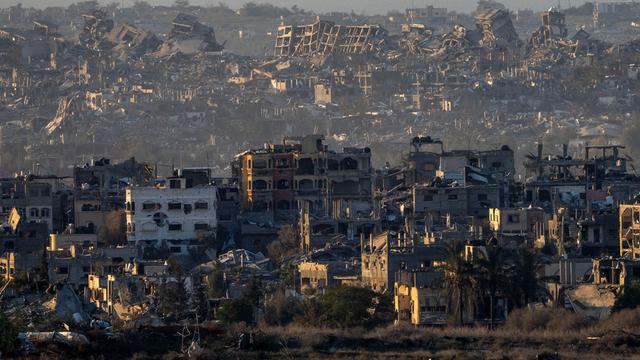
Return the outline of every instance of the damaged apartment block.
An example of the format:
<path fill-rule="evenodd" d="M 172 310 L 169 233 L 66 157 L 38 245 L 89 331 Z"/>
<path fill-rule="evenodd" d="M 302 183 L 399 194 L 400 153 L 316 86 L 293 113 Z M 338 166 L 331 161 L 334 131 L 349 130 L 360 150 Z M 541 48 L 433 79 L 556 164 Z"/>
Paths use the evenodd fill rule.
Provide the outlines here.
<path fill-rule="evenodd" d="M 325 56 L 335 52 L 346 54 L 369 54 L 377 52 L 384 43 L 387 32 L 381 27 L 377 25 L 337 25 L 333 22 L 317 20 L 314 24 L 295 26 L 282 24 L 278 27 L 276 40 L 275 51 L 275 56 L 306 56 L 321 55 Z"/>
<path fill-rule="evenodd" d="M 291 221 L 301 216 L 301 220 L 306 221 L 302 227 L 309 227 L 308 235 L 312 238 L 314 234 L 333 235 L 343 234 L 355 242 L 359 233 L 373 227 L 371 215 L 373 208 L 371 154 L 368 148 L 345 148 L 343 152 L 330 151 L 324 143 L 322 136 L 311 135 L 300 138 L 285 138 L 282 144 L 267 144 L 264 149 L 251 150 L 237 156 L 234 168 L 235 176 L 240 179 L 242 192 L 241 201 L 247 219 L 252 217 L 264 223 L 275 221 Z M 306 237 L 305 246 L 325 246 Z"/>
<path fill-rule="evenodd" d="M 474 18 L 476 25 L 482 36 L 481 44 L 491 47 L 506 48 L 515 48 L 520 47 L 522 43 L 513 25 L 509 11 L 501 9 L 486 9 L 477 13 Z"/>

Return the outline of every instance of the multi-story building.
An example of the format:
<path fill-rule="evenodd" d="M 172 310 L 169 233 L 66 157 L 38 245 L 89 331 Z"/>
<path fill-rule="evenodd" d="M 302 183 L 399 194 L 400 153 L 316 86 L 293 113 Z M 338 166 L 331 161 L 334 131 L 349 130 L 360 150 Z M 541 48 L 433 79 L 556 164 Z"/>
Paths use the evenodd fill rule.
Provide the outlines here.
<path fill-rule="evenodd" d="M 473 185 L 463 186 L 448 186 L 443 184 L 441 185 L 416 185 L 413 189 L 413 209 L 415 214 L 435 214 L 443 216 L 450 215 L 453 217 L 468 217 L 473 216 L 481 219 L 488 217 L 490 208 L 499 206 L 503 204 L 503 188 L 496 184 Z"/>
<path fill-rule="evenodd" d="M 14 207 L 21 216 L 22 221 L 29 222 L 37 222 L 46 223 L 49 231 L 61 229 L 63 225 L 63 199 L 59 194 L 61 187 L 61 179 L 54 176 L 46 176 L 23 175 L 13 178 L 0 180 L 0 216 L 6 218 Z"/>
<path fill-rule="evenodd" d="M 491 230 L 501 243 L 514 242 L 520 244 L 524 242 L 530 244 L 540 236 L 544 235 L 545 214 L 543 208 L 531 207 L 525 208 L 493 208 L 489 209 L 489 225 Z"/>
<path fill-rule="evenodd" d="M 444 253 L 442 247 L 436 244 L 432 245 L 426 245 L 422 243 L 415 243 L 402 232 L 387 231 L 375 236 L 371 236 L 369 240 L 369 244 L 362 244 L 362 281 L 363 285 L 368 287 L 375 291 L 382 292 L 391 291 L 394 287 L 395 273 L 402 269 L 433 269 L 437 263 L 442 262 L 444 258 Z"/>
<path fill-rule="evenodd" d="M 577 223 L 579 230 L 577 239 L 581 254 L 584 256 L 589 256 L 594 258 L 608 256 L 616 256 L 620 255 L 619 216 L 616 208 L 609 211 L 594 211 L 587 217 L 578 221 Z"/>
<path fill-rule="evenodd" d="M 121 209 L 124 202 L 124 190 L 129 185 L 141 185 L 149 183 L 152 173 L 151 169 L 146 165 L 138 162 L 133 158 L 118 164 L 112 164 L 109 159 L 102 158 L 80 167 L 74 167 L 74 223 L 78 232 L 89 233 L 96 233 L 105 222 L 107 214 L 114 210 Z"/>
<path fill-rule="evenodd" d="M 333 228 L 350 239 L 356 241 L 360 233 L 371 229 L 373 203 L 371 154 L 369 148 L 346 148 L 341 152 L 330 151 L 324 143 L 322 135 L 309 135 L 301 138 L 285 138 L 282 144 L 266 144 L 264 149 L 251 150 L 238 155 L 233 164 L 233 176 L 239 179 L 240 183 L 242 215 L 244 219 L 251 219 L 251 223 L 242 226 L 242 240 L 255 248 L 262 248 L 259 243 L 276 234 L 272 223 L 292 223 L 304 209 L 312 223 L 305 224 L 312 228 L 315 222 L 320 221 Z M 264 224 L 257 229 L 251 224 L 256 222 Z M 348 221 L 359 223 L 349 227 Z"/>
<path fill-rule="evenodd" d="M 414 325 L 447 325 L 447 316 L 448 300 L 444 286 L 444 272 L 431 269 L 413 269 L 411 270 L 405 269 L 397 271 L 394 286 L 394 303 L 396 314 L 396 323 L 402 323 Z"/>
<path fill-rule="evenodd" d="M 0 272 L 8 277 L 17 272 L 34 272 L 43 266 L 44 253 L 48 235 L 47 223 L 25 221 L 15 207 L 11 212 L 8 220 L 9 226 L 0 228 Z"/>
<path fill-rule="evenodd" d="M 515 172 L 514 152 L 507 146 L 503 146 L 499 149 L 483 151 L 457 150 L 445 151 L 443 141 L 429 137 L 415 137 L 410 142 L 411 150 L 404 158 L 404 178 L 406 186 L 427 183 L 444 174 L 450 177 L 462 177 L 465 166 L 474 167 L 495 180 L 506 180 L 513 179 Z"/>
<path fill-rule="evenodd" d="M 640 204 L 634 204 L 632 205 L 620 205 L 619 216 L 619 224 L 620 228 L 619 232 L 620 250 L 620 256 L 631 259 L 640 259 Z"/>
<path fill-rule="evenodd" d="M 282 144 L 268 144 L 262 149 L 248 151 L 237 156 L 234 166 L 234 175 L 241 181 L 241 206 L 245 212 L 266 212 L 272 214 L 275 220 L 292 218 L 303 205 L 307 206 L 312 214 L 328 216 L 334 207 L 335 201 L 340 200 L 350 202 L 354 212 L 369 213 L 372 207 L 372 178 L 371 155 L 369 149 L 346 148 L 340 153 L 330 151 L 323 141 L 323 135 L 311 135 L 300 138 L 285 138 Z"/>
<path fill-rule="evenodd" d="M 203 241 L 215 235 L 218 221 L 216 216 L 217 200 L 217 188 L 212 185 L 194 185 L 191 177 L 179 176 L 168 178 L 164 186 L 148 187 L 131 187 L 126 190 L 126 200 L 125 204 L 128 242 L 133 246 L 142 247 L 167 247 L 171 253 L 180 254 L 188 254 L 188 249 L 202 245 Z"/>
<path fill-rule="evenodd" d="M 133 263 L 138 254 L 136 249 L 132 247 L 122 247 L 100 248 L 96 249 L 75 245 L 71 245 L 66 248 L 62 247 L 54 248 L 50 247 L 47 250 L 47 257 L 48 277 L 50 285 L 55 285 L 68 284 L 77 289 L 81 289 L 87 286 L 89 281 L 89 275 L 92 273 L 109 274 L 120 274 L 124 272 L 124 268 L 129 264 Z"/>

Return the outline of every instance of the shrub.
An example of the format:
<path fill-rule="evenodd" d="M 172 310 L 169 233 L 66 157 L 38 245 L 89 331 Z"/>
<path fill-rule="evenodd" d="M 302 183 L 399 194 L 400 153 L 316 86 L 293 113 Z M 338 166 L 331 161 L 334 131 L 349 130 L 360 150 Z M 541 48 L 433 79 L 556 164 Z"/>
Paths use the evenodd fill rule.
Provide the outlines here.
<path fill-rule="evenodd" d="M 305 301 L 302 305 L 302 316 L 298 319 L 308 325 L 343 328 L 362 327 L 371 328 L 377 325 L 388 322 L 391 311 L 391 303 L 388 296 L 384 296 L 366 288 L 346 287 L 340 287 L 328 288 L 325 294 L 318 299 L 312 299 Z"/>
<path fill-rule="evenodd" d="M 556 308 L 526 309 L 514 310 L 508 317 L 504 325 L 505 330 L 528 332 L 539 330 L 552 331 L 574 331 L 583 329 L 589 326 L 591 322 L 588 318 L 562 309 Z"/>
<path fill-rule="evenodd" d="M 267 252 L 271 260 L 278 264 L 280 264 L 283 259 L 288 256 L 293 255 L 299 252 L 299 242 L 297 238 L 296 232 L 292 225 L 285 225 L 278 231 L 278 238 L 267 246 Z"/>
<path fill-rule="evenodd" d="M 624 287 L 623 293 L 619 296 L 617 298 L 612 309 L 612 312 L 618 312 L 624 309 L 633 309 L 640 305 L 640 283 L 637 281 L 633 281 L 632 284 Z"/>
<path fill-rule="evenodd" d="M 640 329 L 640 308 L 636 308 L 634 309 L 622 309 L 615 312 L 608 318 L 599 322 L 598 325 L 598 329 L 606 332 L 610 331 L 619 330 L 636 330 Z"/>
<path fill-rule="evenodd" d="M 4 314 L 0 313 L 0 353 L 4 354 L 13 352 L 17 348 L 15 348 L 18 331 L 17 327 L 14 321 L 5 316 Z"/>
<path fill-rule="evenodd" d="M 253 321 L 253 307 L 250 302 L 245 299 L 231 299 L 223 302 L 221 306 L 218 310 L 216 315 L 218 319 L 228 324 L 233 323 L 243 322 L 250 323 Z"/>
<path fill-rule="evenodd" d="M 294 318 L 300 311 L 300 304 L 296 299 L 289 297 L 288 298 L 284 292 L 278 292 L 267 302 L 264 319 L 268 325 L 285 325 L 292 322 Z"/>
<path fill-rule="evenodd" d="M 300 323 L 307 325 L 314 326 L 321 326 L 321 317 L 323 313 L 322 308 L 322 304 L 317 298 L 311 298 L 306 300 L 301 304 L 300 309 L 300 314 L 295 320 Z"/>
<path fill-rule="evenodd" d="M 158 309 L 163 316 L 175 315 L 180 313 L 185 310 L 187 303 L 187 297 L 184 288 L 180 282 L 165 282 L 158 286 L 157 292 L 158 302 Z"/>

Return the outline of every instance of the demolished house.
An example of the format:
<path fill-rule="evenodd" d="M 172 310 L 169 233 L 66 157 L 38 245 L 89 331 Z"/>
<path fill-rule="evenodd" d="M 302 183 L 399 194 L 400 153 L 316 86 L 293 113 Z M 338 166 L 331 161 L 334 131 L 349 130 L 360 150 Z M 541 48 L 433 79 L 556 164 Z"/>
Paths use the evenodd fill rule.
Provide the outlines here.
<path fill-rule="evenodd" d="M 196 17 L 192 15 L 183 13 L 179 13 L 174 19 L 172 23 L 173 27 L 167 39 L 155 54 L 158 57 L 162 58 L 174 55 L 179 53 L 187 55 L 193 55 L 199 53 L 213 53 L 222 51 L 225 47 L 217 42 L 213 28 L 200 23 Z"/>
<path fill-rule="evenodd" d="M 528 48 L 533 51 L 545 49 L 548 51 L 557 51 L 561 53 L 556 55 L 563 55 L 570 59 L 575 59 L 578 48 L 578 42 L 567 38 L 568 34 L 568 30 L 566 26 L 566 20 L 564 14 L 552 8 L 552 9 L 541 14 L 542 25 L 533 33 L 529 41 Z"/>
<path fill-rule="evenodd" d="M 380 50 L 388 31 L 377 25 L 338 25 L 329 21 L 322 21 L 318 19 L 314 24 L 295 26 L 281 24 L 278 28 L 276 39 L 275 56 L 307 56 L 320 55 L 325 56 L 335 52 L 346 54 L 372 54 Z"/>
<path fill-rule="evenodd" d="M 105 37 L 114 27 L 114 23 L 112 19 L 108 19 L 105 11 L 97 9 L 88 13 L 82 14 L 85 23 L 81 33 L 80 32 L 79 38 L 81 43 L 88 48 L 98 49 Z"/>
<path fill-rule="evenodd" d="M 475 14 L 474 18 L 477 29 L 482 33 L 481 45 L 493 48 L 516 48 L 521 47 L 522 43 L 517 33 L 511 20 L 511 15 L 509 11 L 500 9 L 485 9 Z"/>
<path fill-rule="evenodd" d="M 152 32 L 127 23 L 116 25 L 108 34 L 107 39 L 114 44 L 113 51 L 122 55 L 127 54 L 134 56 L 140 56 L 154 51 L 159 47 L 162 42 Z"/>

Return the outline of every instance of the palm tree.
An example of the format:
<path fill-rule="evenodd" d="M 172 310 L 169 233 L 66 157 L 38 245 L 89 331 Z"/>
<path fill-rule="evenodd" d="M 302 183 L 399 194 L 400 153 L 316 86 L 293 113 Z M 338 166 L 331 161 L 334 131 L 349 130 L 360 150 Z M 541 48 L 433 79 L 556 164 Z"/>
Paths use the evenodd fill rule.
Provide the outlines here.
<path fill-rule="evenodd" d="M 495 316 L 494 312 L 495 300 L 496 295 L 499 290 L 504 289 L 508 286 L 508 279 L 505 264 L 505 258 L 503 249 L 496 245 L 490 245 L 486 247 L 486 253 L 481 255 L 477 260 L 477 265 L 479 266 L 480 286 L 483 292 L 489 296 L 490 304 L 490 329 L 494 329 Z"/>
<path fill-rule="evenodd" d="M 444 246 L 445 263 L 440 266 L 445 274 L 444 281 L 444 285 L 449 301 L 449 312 L 458 315 L 459 325 L 463 325 L 464 319 L 465 299 L 469 307 L 475 300 L 476 279 L 475 274 L 476 272 L 472 263 L 465 258 L 465 247 L 463 242 L 457 241 L 453 242 L 447 242 Z M 451 305 L 455 305 L 455 312 L 451 312 Z"/>
<path fill-rule="evenodd" d="M 513 289 L 518 303 L 522 306 L 527 306 L 531 300 L 535 299 L 536 294 L 538 287 L 538 281 L 536 271 L 538 267 L 537 253 L 521 247 L 516 253 L 513 271 Z"/>

